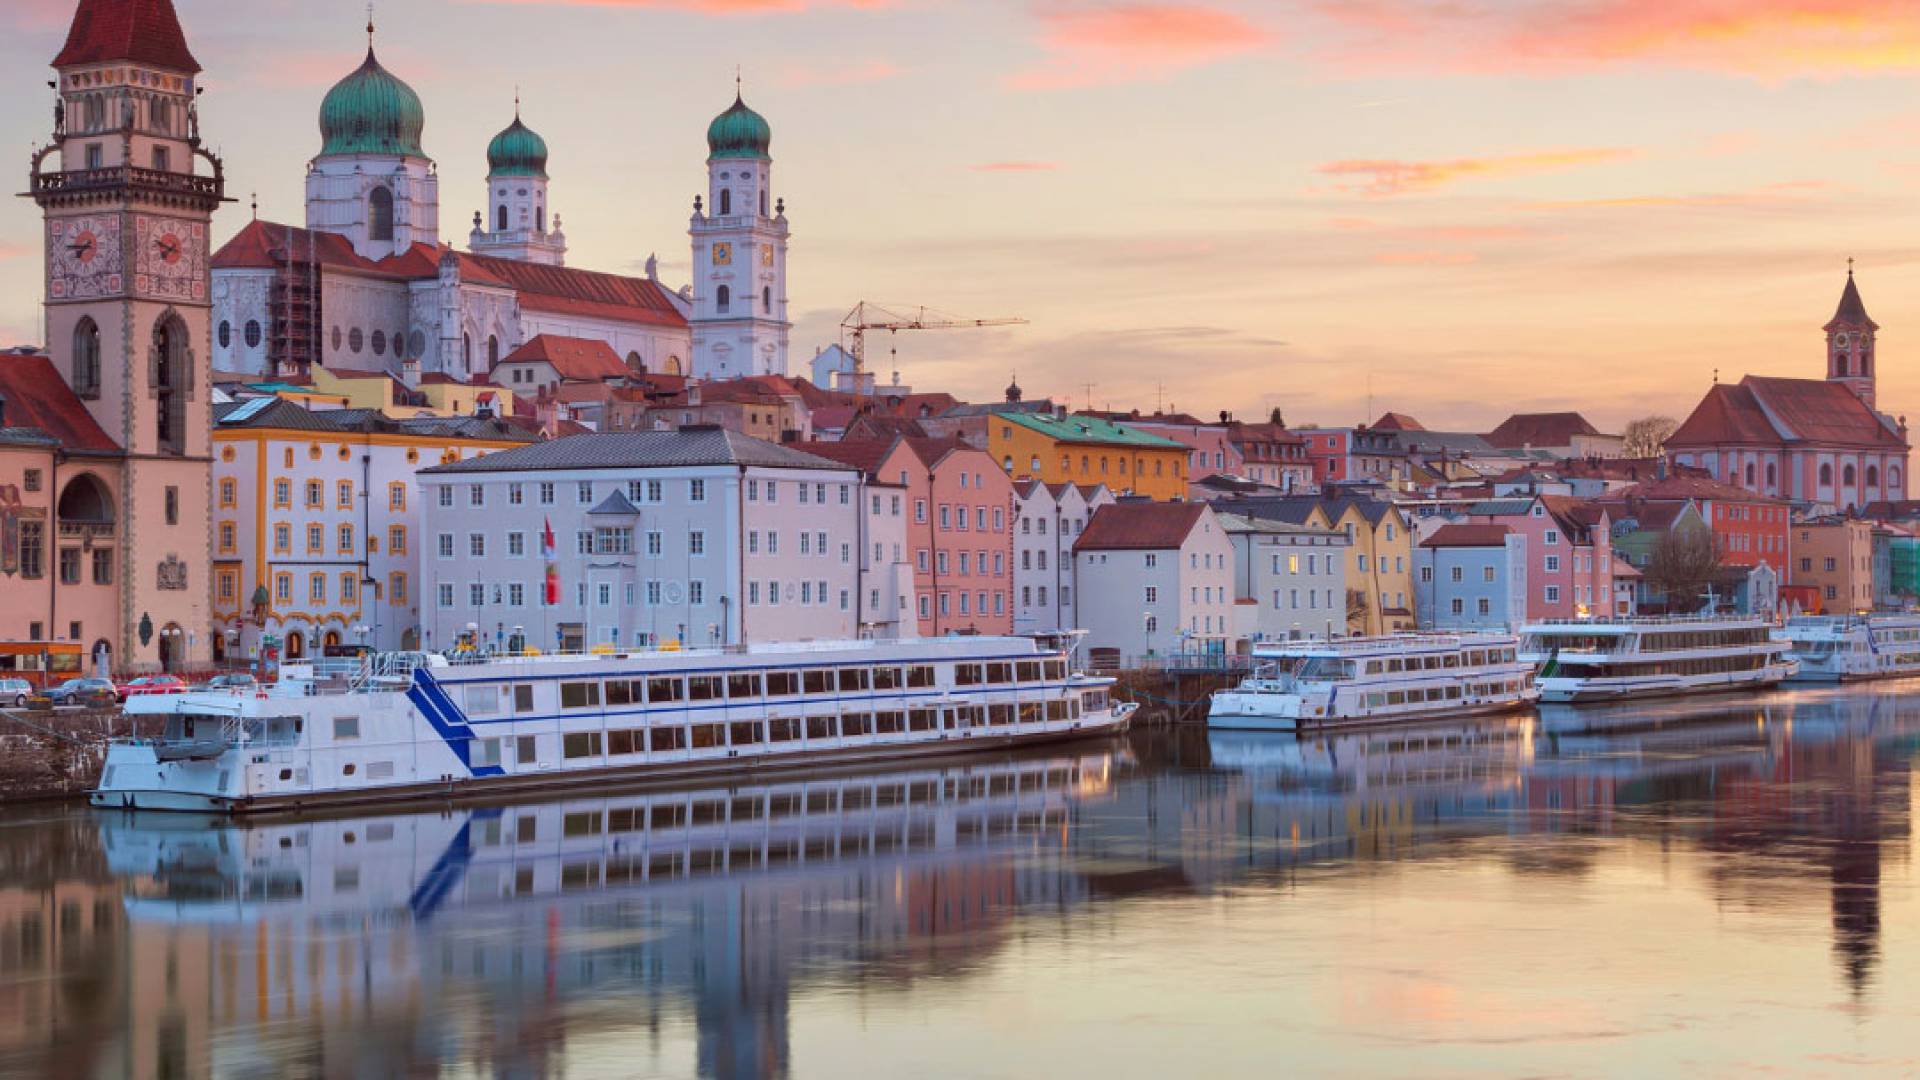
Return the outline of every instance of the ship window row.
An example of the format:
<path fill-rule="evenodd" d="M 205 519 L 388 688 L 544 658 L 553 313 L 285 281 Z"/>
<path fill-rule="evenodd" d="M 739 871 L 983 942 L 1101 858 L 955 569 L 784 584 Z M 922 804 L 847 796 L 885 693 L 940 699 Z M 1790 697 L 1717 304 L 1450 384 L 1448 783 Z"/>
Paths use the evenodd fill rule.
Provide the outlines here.
<path fill-rule="evenodd" d="M 1366 662 L 1365 674 L 1373 675 L 1432 670 L 1455 669 L 1461 667 L 1479 667 L 1487 664 L 1510 663 L 1515 662 L 1516 649 L 1476 649 L 1462 652 L 1370 660 Z"/>
<path fill-rule="evenodd" d="M 1717 656 L 1689 659 L 1634 662 L 1623 661 L 1581 666 L 1569 669 L 1563 674 L 1588 678 L 1617 677 L 1638 677 L 1652 675 L 1706 675 L 1758 671 L 1773 661 L 1766 653 L 1750 653 L 1730 656 Z"/>
<path fill-rule="evenodd" d="M 1769 642 L 1770 632 L 1766 626 L 1755 626 L 1678 632 L 1667 631 L 1641 634 L 1640 652 L 1678 651 L 1690 649 L 1759 644 Z"/>
<path fill-rule="evenodd" d="M 1466 697 L 1490 697 L 1517 694 L 1522 688 L 1523 680 L 1514 679 L 1494 682 L 1470 684 L 1464 687 L 1457 684 L 1420 689 L 1402 690 L 1368 693 L 1366 700 L 1368 708 L 1376 708 L 1429 703 L 1457 702 Z"/>
<path fill-rule="evenodd" d="M 937 709 L 892 710 L 727 722 L 617 729 L 601 732 L 571 732 L 563 734 L 563 757 L 572 759 L 692 750 L 751 747 L 764 745 L 955 730 L 982 726 L 993 727 L 1078 719 L 1081 711 L 1077 699 L 1057 699 L 1053 701 Z"/>
<path fill-rule="evenodd" d="M 732 700 L 758 702 L 771 698 L 910 689 L 933 689 L 937 683 L 934 665 L 867 666 L 630 679 L 569 681 L 560 683 L 561 709 L 593 709 L 602 707 Z M 1062 659 L 954 664 L 954 685 L 963 687 L 998 686 L 1064 680 L 1067 666 Z M 505 689 L 490 684 L 465 688 L 467 712 L 482 715 L 498 712 Z M 536 712 L 532 684 L 515 684 L 510 692 L 515 713 Z"/>

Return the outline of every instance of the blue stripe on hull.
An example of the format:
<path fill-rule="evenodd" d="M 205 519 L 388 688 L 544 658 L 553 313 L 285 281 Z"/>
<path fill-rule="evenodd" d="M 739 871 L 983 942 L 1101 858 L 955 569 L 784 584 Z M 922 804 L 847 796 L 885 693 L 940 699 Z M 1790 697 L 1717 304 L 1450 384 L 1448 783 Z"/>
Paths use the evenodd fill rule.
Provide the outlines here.
<path fill-rule="evenodd" d="M 413 681 L 407 691 L 408 699 L 449 747 L 472 777 L 490 777 L 504 775 L 504 769 L 497 765 L 474 767 L 471 762 L 470 754 L 473 732 L 465 717 L 448 697 L 442 687 L 423 669 L 415 669 Z"/>

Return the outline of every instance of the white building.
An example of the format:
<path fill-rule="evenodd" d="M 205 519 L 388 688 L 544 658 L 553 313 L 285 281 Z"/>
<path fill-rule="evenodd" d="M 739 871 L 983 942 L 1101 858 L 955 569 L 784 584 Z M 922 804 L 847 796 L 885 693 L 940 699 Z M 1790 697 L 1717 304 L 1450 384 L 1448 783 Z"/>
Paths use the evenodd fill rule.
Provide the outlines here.
<path fill-rule="evenodd" d="M 735 103 L 709 126 L 709 190 L 705 206 L 697 197 L 690 225 L 694 272 L 691 325 L 693 363 L 689 374 L 708 379 L 787 374 L 791 324 L 787 321 L 786 262 L 789 232 L 784 203 L 771 195 L 770 125 L 737 96 Z"/>
<path fill-rule="evenodd" d="M 1014 631 L 1020 633 L 1038 633 L 1080 628 L 1075 620 L 1073 543 L 1098 508 L 1115 502 L 1112 492 L 1103 485 L 1048 484 L 1032 480 L 1016 483 L 1018 525 L 1014 538 Z"/>
<path fill-rule="evenodd" d="M 858 622 L 861 636 L 883 639 L 920 636 L 919 621 L 914 610 L 915 578 L 908 546 L 907 487 L 867 477 L 862 490 L 868 508 L 859 545 L 861 553 Z"/>
<path fill-rule="evenodd" d="M 1089 631 L 1087 648 L 1116 650 L 1123 666 L 1145 656 L 1228 650 L 1232 638 L 1233 584 L 1233 546 L 1209 504 L 1127 501 L 1101 507 L 1074 542 L 1076 625 Z"/>
<path fill-rule="evenodd" d="M 527 444 L 538 436 L 527 422 L 478 417 L 395 420 L 365 408 L 313 411 L 275 397 L 217 406 L 213 434 L 213 601 L 215 661 L 257 661 L 268 636 L 277 640 L 281 657 L 300 660 L 335 644 L 364 644 L 384 650 L 418 648 L 421 640 L 421 508 L 415 480 L 421 469 Z"/>
<path fill-rule="evenodd" d="M 430 469 L 423 474 L 427 646 L 441 647 L 474 630 L 484 644 L 560 649 L 852 638 L 858 630 L 859 561 L 855 548 L 863 539 L 860 474 L 847 466 L 715 427 L 693 427 L 676 430 L 599 433 L 564 438 Z M 542 536 L 552 529 L 558 603 L 544 603 L 548 564 L 542 556 Z"/>
<path fill-rule="evenodd" d="M 1346 532 L 1224 513 L 1217 516 L 1234 548 L 1235 640 L 1269 641 L 1335 637 L 1346 633 L 1345 559 L 1352 542 Z"/>

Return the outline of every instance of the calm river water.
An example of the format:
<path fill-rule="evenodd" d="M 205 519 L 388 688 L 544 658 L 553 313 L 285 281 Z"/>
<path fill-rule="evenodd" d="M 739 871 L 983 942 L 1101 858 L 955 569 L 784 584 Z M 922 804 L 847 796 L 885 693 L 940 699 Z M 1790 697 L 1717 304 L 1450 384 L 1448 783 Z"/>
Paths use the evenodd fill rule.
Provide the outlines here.
<path fill-rule="evenodd" d="M 0 1075 L 32 1077 L 1264 1076 L 1269 1075 L 1881 1075 L 1920 1072 L 1920 921 L 1912 824 L 1920 737 L 1920 682 L 1312 738 L 1155 731 L 1043 753 L 756 786 L 247 823 L 43 807 L 0 808 Z"/>

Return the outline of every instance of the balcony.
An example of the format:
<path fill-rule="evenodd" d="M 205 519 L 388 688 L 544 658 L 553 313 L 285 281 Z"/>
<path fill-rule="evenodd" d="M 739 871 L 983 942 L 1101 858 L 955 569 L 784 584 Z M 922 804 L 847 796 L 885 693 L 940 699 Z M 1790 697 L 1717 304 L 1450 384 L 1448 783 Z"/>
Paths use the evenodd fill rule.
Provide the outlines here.
<path fill-rule="evenodd" d="M 124 166 L 33 174 L 31 195 L 36 199 L 125 190 L 156 194 L 182 196 L 218 201 L 224 196 L 222 178 Z"/>

